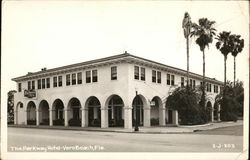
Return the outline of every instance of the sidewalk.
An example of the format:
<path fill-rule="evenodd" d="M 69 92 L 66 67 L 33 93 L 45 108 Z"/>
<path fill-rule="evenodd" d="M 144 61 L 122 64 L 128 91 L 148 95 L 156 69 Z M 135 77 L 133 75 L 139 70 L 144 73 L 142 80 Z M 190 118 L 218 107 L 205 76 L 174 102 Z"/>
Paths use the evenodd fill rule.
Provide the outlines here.
<path fill-rule="evenodd" d="M 143 127 L 139 127 L 139 131 L 135 132 L 133 128 L 131 129 L 127 129 L 120 127 L 99 128 L 95 127 L 84 127 L 86 128 L 80 127 L 74 127 L 70 126 L 66 127 L 62 126 L 47 126 L 39 125 L 41 126 L 29 125 L 8 125 L 8 127 L 24 128 L 28 128 L 47 129 L 68 130 L 90 131 L 107 132 L 129 133 L 141 133 L 160 134 L 167 134 L 184 133 L 188 133 L 205 130 L 209 130 L 219 128 L 233 126 L 243 125 L 243 121 L 241 120 L 236 121 L 238 122 L 218 122 L 210 123 L 203 125 L 196 125 L 190 126 L 184 125 L 180 125 L 176 127 L 163 126 Z"/>

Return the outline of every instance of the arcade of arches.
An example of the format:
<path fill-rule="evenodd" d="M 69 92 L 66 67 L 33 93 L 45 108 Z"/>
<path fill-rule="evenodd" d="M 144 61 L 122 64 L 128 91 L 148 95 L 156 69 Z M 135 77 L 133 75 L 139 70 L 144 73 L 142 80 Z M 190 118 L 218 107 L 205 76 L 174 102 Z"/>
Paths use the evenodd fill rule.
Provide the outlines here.
<path fill-rule="evenodd" d="M 15 108 L 15 124 L 38 125 L 45 125 L 56 126 L 58 125 L 65 126 L 98 127 L 106 128 L 109 127 L 119 127 L 130 128 L 135 125 L 136 117 L 138 122 L 139 126 L 163 126 L 167 124 L 173 124 L 178 125 L 178 112 L 173 110 L 168 109 L 168 107 L 164 105 L 160 97 L 156 96 L 151 99 L 147 101 L 144 96 L 140 95 L 135 96 L 132 101 L 131 108 L 125 106 L 123 99 L 118 95 L 112 95 L 107 98 L 103 108 L 102 107 L 100 101 L 97 97 L 93 96 L 89 97 L 83 104 L 78 98 L 74 97 L 70 98 L 67 103 L 60 99 L 55 99 L 51 104 L 46 100 L 42 100 L 36 104 L 35 101 L 29 101 L 25 104 L 24 102 L 18 102 Z M 216 102 L 213 106 L 211 101 L 207 102 L 207 106 L 210 110 L 211 114 L 210 119 L 212 121 L 216 120 L 220 121 L 219 113 L 220 107 Z"/>

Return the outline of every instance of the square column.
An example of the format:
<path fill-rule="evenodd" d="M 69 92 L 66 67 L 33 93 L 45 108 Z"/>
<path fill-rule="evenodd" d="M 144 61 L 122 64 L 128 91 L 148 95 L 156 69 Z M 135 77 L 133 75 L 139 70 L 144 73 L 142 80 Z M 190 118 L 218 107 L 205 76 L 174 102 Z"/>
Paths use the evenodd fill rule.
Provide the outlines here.
<path fill-rule="evenodd" d="M 166 125 L 165 114 L 165 108 L 159 108 L 159 125 L 161 126 L 165 126 Z"/>
<path fill-rule="evenodd" d="M 214 122 L 214 108 L 212 106 L 211 113 L 211 122 Z"/>
<path fill-rule="evenodd" d="M 36 125 L 39 126 L 40 118 L 40 112 L 38 108 L 36 111 Z"/>
<path fill-rule="evenodd" d="M 218 116 L 217 114 L 218 117 L 218 121 L 222 121 L 220 119 L 220 113 L 221 107 L 222 106 L 218 105 L 218 114 L 217 112 Z"/>
<path fill-rule="evenodd" d="M 144 118 L 143 116 L 144 119 L 143 125 L 144 124 L 143 126 L 146 127 L 150 127 L 151 126 L 150 117 L 151 107 L 149 106 L 143 108 L 144 114 Z"/>
<path fill-rule="evenodd" d="M 27 110 L 25 110 L 24 123 L 26 126 L 27 124 L 27 118 L 28 114 L 27 116 Z"/>
<path fill-rule="evenodd" d="M 126 106 L 128 107 L 124 107 L 124 128 L 128 129 L 132 129 L 132 107 Z"/>
<path fill-rule="evenodd" d="M 101 128 L 108 128 L 108 109 L 105 108 L 101 108 Z"/>
<path fill-rule="evenodd" d="M 54 110 L 50 109 L 49 110 L 49 126 L 53 126 L 53 114 Z"/>
<path fill-rule="evenodd" d="M 172 112 L 173 116 L 173 124 L 178 125 L 178 111 L 177 110 L 173 110 Z"/>
<path fill-rule="evenodd" d="M 64 126 L 68 126 L 68 110 L 66 109 L 64 109 L 64 119 L 65 123 L 64 121 Z"/>
<path fill-rule="evenodd" d="M 14 114 L 14 124 L 17 125 L 18 121 L 17 123 L 18 119 L 17 121 L 17 115 L 18 113 L 15 109 Z"/>
<path fill-rule="evenodd" d="M 88 115 L 87 117 L 88 113 L 88 109 L 81 108 L 81 126 L 83 127 L 87 127 L 88 125 Z"/>

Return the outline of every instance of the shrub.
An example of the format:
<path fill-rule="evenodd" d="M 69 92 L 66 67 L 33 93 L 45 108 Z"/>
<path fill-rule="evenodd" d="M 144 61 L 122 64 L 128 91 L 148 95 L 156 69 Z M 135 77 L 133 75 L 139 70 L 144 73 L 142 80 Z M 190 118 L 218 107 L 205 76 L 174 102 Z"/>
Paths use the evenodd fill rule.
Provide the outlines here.
<path fill-rule="evenodd" d="M 151 118 L 150 121 L 152 126 L 157 125 L 159 125 L 159 118 Z"/>
<path fill-rule="evenodd" d="M 49 125 L 49 119 L 43 119 L 41 124 L 40 122 L 41 125 Z"/>
<path fill-rule="evenodd" d="M 81 126 L 81 119 L 72 119 L 74 118 L 70 119 L 68 123 L 69 123 L 69 126 Z"/>
<path fill-rule="evenodd" d="M 64 124 L 64 119 L 56 119 L 58 120 L 53 120 L 53 125 L 58 126 L 63 126 Z"/>
<path fill-rule="evenodd" d="M 92 126 L 95 126 L 100 127 L 101 125 L 101 120 L 99 119 L 94 119 L 92 122 Z"/>
<path fill-rule="evenodd" d="M 27 124 L 30 125 L 36 125 L 36 120 L 27 120 Z"/>
<path fill-rule="evenodd" d="M 207 118 L 205 109 L 202 106 L 202 102 L 200 101 L 201 97 L 200 91 L 192 88 L 190 87 L 180 87 L 176 89 L 175 89 L 173 93 L 169 96 L 167 102 L 167 106 L 171 109 L 178 110 L 180 120 L 180 124 L 203 124 L 207 122 Z"/>

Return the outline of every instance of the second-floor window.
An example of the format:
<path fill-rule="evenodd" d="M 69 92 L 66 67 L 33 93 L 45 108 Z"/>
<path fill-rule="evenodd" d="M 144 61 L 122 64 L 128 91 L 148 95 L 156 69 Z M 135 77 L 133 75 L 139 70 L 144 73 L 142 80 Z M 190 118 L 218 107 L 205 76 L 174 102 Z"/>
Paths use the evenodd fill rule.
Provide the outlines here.
<path fill-rule="evenodd" d="M 86 71 L 86 83 L 91 83 L 91 71 Z"/>
<path fill-rule="evenodd" d="M 111 67 L 111 80 L 117 80 L 117 68 L 118 67 L 115 66 Z"/>
<path fill-rule="evenodd" d="M 41 89 L 41 79 L 39 79 L 37 84 L 37 88 L 40 89 Z"/>
<path fill-rule="evenodd" d="M 140 80 L 139 79 L 139 67 L 138 66 L 134 66 L 134 79 Z"/>
<path fill-rule="evenodd" d="M 82 72 L 78 72 L 80 73 L 77 73 L 77 84 L 82 84 Z"/>
<path fill-rule="evenodd" d="M 33 79 L 31 89 L 34 90 L 35 88 L 35 81 Z"/>
<path fill-rule="evenodd" d="M 167 85 L 170 85 L 170 74 L 167 74 Z"/>
<path fill-rule="evenodd" d="M 46 88 L 50 88 L 50 78 L 46 78 Z"/>
<path fill-rule="evenodd" d="M 67 74 L 66 77 L 66 86 L 69 86 L 70 84 L 70 74 Z"/>
<path fill-rule="evenodd" d="M 175 85 L 175 76 L 173 75 L 171 75 L 171 85 Z"/>
<path fill-rule="evenodd" d="M 46 88 L 45 87 L 45 79 L 42 79 L 42 89 Z"/>
<path fill-rule="evenodd" d="M 156 71 L 154 70 L 152 70 L 152 82 L 156 83 Z"/>
<path fill-rule="evenodd" d="M 31 81 L 28 81 L 28 90 L 31 90 Z"/>
<path fill-rule="evenodd" d="M 72 85 L 75 85 L 76 83 L 76 74 L 74 72 L 72 75 Z"/>
<path fill-rule="evenodd" d="M 57 77 L 53 77 L 53 87 L 57 87 Z"/>
<path fill-rule="evenodd" d="M 193 80 L 193 87 L 194 89 L 196 85 L 196 81 L 194 80 Z"/>
<path fill-rule="evenodd" d="M 214 93 L 218 93 L 218 86 L 216 85 L 214 85 Z"/>
<path fill-rule="evenodd" d="M 141 80 L 144 81 L 145 81 L 145 68 L 141 67 Z"/>
<path fill-rule="evenodd" d="M 181 77 L 181 87 L 184 87 L 184 81 L 185 81 L 184 77 Z"/>
<path fill-rule="evenodd" d="M 22 90 L 22 84 L 20 83 L 18 83 L 18 92 L 21 92 Z"/>
<path fill-rule="evenodd" d="M 98 75 L 97 70 L 92 70 L 92 82 L 97 82 L 98 80 Z"/>
<path fill-rule="evenodd" d="M 161 72 L 157 71 L 157 83 L 161 83 Z"/>
<path fill-rule="evenodd" d="M 58 86 L 61 87 L 63 83 L 62 80 L 62 76 L 58 76 Z"/>
<path fill-rule="evenodd" d="M 211 92 L 211 84 L 209 83 L 208 82 L 206 86 L 207 88 L 207 92 Z"/>

